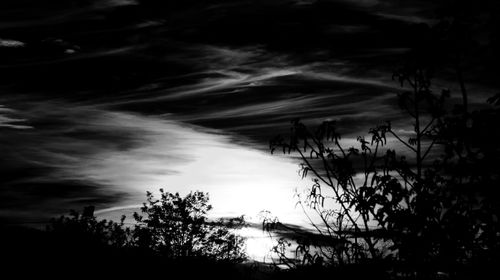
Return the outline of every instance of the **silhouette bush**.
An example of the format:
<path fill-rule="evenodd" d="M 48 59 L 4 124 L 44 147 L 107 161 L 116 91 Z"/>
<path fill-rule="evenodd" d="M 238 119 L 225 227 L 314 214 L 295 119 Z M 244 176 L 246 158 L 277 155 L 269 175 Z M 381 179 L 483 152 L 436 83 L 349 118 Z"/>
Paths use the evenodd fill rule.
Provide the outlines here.
<path fill-rule="evenodd" d="M 156 200 L 151 193 L 147 192 L 147 201 L 141 209 L 145 217 L 134 212 L 134 218 L 138 222 L 133 232 L 135 244 L 142 248 L 149 248 L 162 255 L 171 258 L 207 258 L 217 260 L 239 262 L 245 260 L 244 245 L 244 239 L 231 232 L 220 220 L 215 222 L 208 222 L 206 214 L 213 208 L 208 203 L 208 195 L 201 192 L 190 193 L 183 199 L 178 193 L 174 194 L 165 192 L 160 188 L 161 198 Z M 244 222 L 241 218 L 236 226 L 242 226 Z"/>
<path fill-rule="evenodd" d="M 113 221 L 101 220 L 99 221 L 94 215 L 94 206 L 89 206 L 84 208 L 82 213 L 71 210 L 69 216 L 62 216 L 58 219 L 54 219 L 48 229 L 52 233 L 62 239 L 69 239 L 76 242 L 73 243 L 80 246 L 107 246 L 118 248 L 122 248 L 132 245 L 131 232 L 129 228 L 124 227 L 125 216 L 122 217 L 119 223 Z"/>

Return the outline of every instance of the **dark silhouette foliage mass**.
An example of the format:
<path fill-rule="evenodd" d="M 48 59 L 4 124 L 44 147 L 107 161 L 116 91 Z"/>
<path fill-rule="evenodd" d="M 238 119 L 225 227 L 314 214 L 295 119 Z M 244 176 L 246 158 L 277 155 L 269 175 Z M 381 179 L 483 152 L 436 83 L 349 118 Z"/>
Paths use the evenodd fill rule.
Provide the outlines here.
<path fill-rule="evenodd" d="M 335 121 L 325 121 L 315 129 L 298 119 L 293 120 L 289 137 L 278 136 L 270 142 L 271 152 L 297 153 L 302 161 L 300 170 L 303 178 L 310 177 L 313 183 L 307 192 L 297 194 L 301 206 L 322 241 L 306 238 L 298 239 L 294 259 L 287 252 L 290 242 L 282 237 L 273 249 L 281 264 L 293 268 L 315 266 L 344 268 L 363 265 L 381 273 L 386 278 L 417 279 L 467 279 L 480 276 L 493 278 L 498 275 L 494 266 L 499 262 L 500 231 L 498 199 L 500 150 L 497 127 L 500 120 L 499 94 L 495 95 L 482 104 L 472 106 L 463 71 L 480 49 L 480 42 L 473 30 L 479 30 L 484 19 L 492 20 L 491 11 L 482 10 L 481 4 L 462 4 L 447 10 L 440 10 L 442 17 L 438 24 L 428 28 L 428 38 L 421 38 L 420 43 L 408 53 L 405 63 L 393 74 L 393 80 L 401 85 L 402 91 L 397 97 L 400 108 L 407 118 L 397 122 L 410 124 L 412 131 L 408 132 L 395 127 L 390 120 L 371 128 L 365 136 L 359 136 L 355 145 L 342 139 L 339 127 Z M 435 74 L 444 69 L 451 71 L 458 84 L 458 90 L 440 89 L 433 85 Z M 281 225 L 276 218 L 268 217 L 264 219 L 265 229 L 272 231 Z M 451 104 L 450 97 L 457 94 L 461 103 Z M 466 11 L 471 7 L 481 10 L 481 16 Z"/>
<path fill-rule="evenodd" d="M 326 121 L 313 130 L 298 119 L 292 121 L 291 135 L 288 139 L 279 136 L 271 142 L 271 151 L 280 150 L 285 153 L 297 153 L 302 160 L 301 169 L 302 178 L 311 176 L 313 184 L 305 194 L 298 193 L 300 205 L 321 238 L 329 237 L 330 241 L 319 245 L 310 239 L 298 239 L 295 259 L 286 254 L 287 240 L 281 238 L 274 249 L 281 263 L 291 268 L 319 265 L 342 267 L 348 265 L 372 264 L 387 277 L 396 277 L 404 279 L 462 279 L 492 273 L 499 258 L 500 233 L 498 199 L 500 146 L 498 142 L 498 132 L 492 130 L 498 123 L 500 116 L 498 95 L 490 98 L 487 103 L 472 112 L 467 105 L 467 93 L 462 85 L 462 104 L 448 106 L 450 91 L 444 88 L 438 95 L 432 84 L 433 68 L 418 58 L 417 53 L 412 53 L 406 65 L 394 73 L 393 79 L 409 89 L 398 95 L 399 106 L 408 117 L 413 128 L 411 133 L 403 134 L 388 121 L 369 130 L 369 136 L 358 136 L 356 145 L 352 146 L 342 139 L 336 121 Z M 276 219 L 265 218 L 265 228 L 272 231 L 279 223 Z"/>
<path fill-rule="evenodd" d="M 209 221 L 206 216 L 211 207 L 208 203 L 208 195 L 201 192 L 193 192 L 184 197 L 161 190 L 161 198 L 157 200 L 148 192 L 147 201 L 142 208 L 142 216 L 135 212 L 134 216 L 137 222 L 134 227 L 126 226 L 124 215 L 119 222 L 96 219 L 93 206 L 85 207 L 82 212 L 71 211 L 69 215 L 54 219 L 44 232 L 35 229 L 11 227 L 1 228 L 0 247 L 5 258 L 4 265 L 19 277 L 35 277 L 47 276 L 67 279 L 76 276 L 103 277 L 160 276 L 181 277 L 185 279 L 201 279 L 207 277 L 215 277 L 223 279 L 245 278 L 246 269 L 251 267 L 239 266 L 246 258 L 243 238 L 231 231 L 245 224 L 243 218 L 234 218 L 229 221 Z"/>
<path fill-rule="evenodd" d="M 147 201 L 141 209 L 144 217 L 135 212 L 134 217 L 138 224 L 133 231 L 133 241 L 138 247 L 150 249 L 164 256 L 171 258 L 194 257 L 201 257 L 219 260 L 238 262 L 245 260 L 244 247 L 244 239 L 236 235 L 223 225 L 223 221 L 208 222 L 206 214 L 213 208 L 208 203 L 208 195 L 201 192 L 190 193 L 183 199 L 178 193 L 174 194 L 166 192 L 160 189 L 161 198 L 157 201 L 151 193 L 147 192 Z M 245 222 L 241 218 L 237 226 L 243 226 Z"/>

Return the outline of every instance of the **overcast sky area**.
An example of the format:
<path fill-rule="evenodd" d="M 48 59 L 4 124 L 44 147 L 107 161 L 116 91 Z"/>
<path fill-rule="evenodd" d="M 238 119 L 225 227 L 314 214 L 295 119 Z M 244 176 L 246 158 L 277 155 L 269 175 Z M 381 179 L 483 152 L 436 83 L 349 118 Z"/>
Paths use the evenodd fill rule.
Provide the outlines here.
<path fill-rule="evenodd" d="M 185 193 L 196 190 L 209 192 L 216 216 L 257 215 L 260 210 L 269 210 L 291 223 L 304 223 L 301 213 L 295 207 L 294 189 L 310 185 L 310 179 L 301 180 L 297 173 L 299 161 L 295 157 L 269 153 L 269 142 L 275 135 L 288 133 L 291 119 L 300 118 L 312 126 L 326 120 L 338 120 L 346 142 L 366 133 L 370 127 L 391 120 L 403 135 L 410 136 L 412 131 L 397 104 L 397 95 L 405 89 L 392 79 L 392 72 L 402 65 L 409 50 L 417 45 L 431 44 L 421 38 L 451 10 L 441 10 L 439 5 L 448 1 L 302 0 L 232 1 L 228 0 L 170 1 L 168 5 L 155 0 L 59 1 L 8 0 L 0 2 L 0 219 L 15 223 L 35 223 L 92 203 L 105 216 L 107 210 L 121 214 L 143 203 L 145 192 L 163 188 L 168 191 Z M 493 51 L 499 42 L 490 40 L 498 30 L 489 30 L 493 33 L 476 33 L 481 55 L 467 62 L 465 73 L 472 106 L 481 106 L 488 97 L 498 92 L 498 81 L 491 70 L 499 59 Z M 451 101 L 460 99 L 454 74 L 450 69 L 438 68 L 433 86 L 435 90 L 451 89 Z"/>

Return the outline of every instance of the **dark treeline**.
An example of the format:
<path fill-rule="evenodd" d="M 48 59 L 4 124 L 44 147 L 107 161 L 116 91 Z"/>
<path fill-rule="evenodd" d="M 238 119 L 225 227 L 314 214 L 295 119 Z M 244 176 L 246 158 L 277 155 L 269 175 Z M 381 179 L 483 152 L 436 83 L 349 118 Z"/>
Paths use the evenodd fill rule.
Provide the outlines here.
<path fill-rule="evenodd" d="M 124 221 L 125 217 L 119 222 L 99 220 L 94 216 L 94 207 L 90 206 L 85 208 L 82 213 L 72 211 L 69 216 L 62 216 L 52 221 L 45 231 L 19 227 L 1 227 L 0 238 L 3 273 L 9 273 L 17 278 L 28 277 L 60 277 L 65 279 L 84 276 L 91 277 L 128 277 L 132 276 L 143 277 L 181 277 L 185 279 L 200 279 L 211 277 L 227 279 L 244 278 L 245 270 L 251 268 L 240 265 L 246 258 L 244 247 L 244 239 L 232 233 L 230 229 L 241 227 L 244 223 L 242 218 L 219 221 L 207 221 L 206 214 L 211 208 L 206 194 L 199 192 L 190 193 L 185 197 L 160 191 L 162 197 L 158 199 L 147 193 L 147 201 L 141 209 L 142 213 L 134 213 L 136 223 L 132 226 L 125 226 Z"/>

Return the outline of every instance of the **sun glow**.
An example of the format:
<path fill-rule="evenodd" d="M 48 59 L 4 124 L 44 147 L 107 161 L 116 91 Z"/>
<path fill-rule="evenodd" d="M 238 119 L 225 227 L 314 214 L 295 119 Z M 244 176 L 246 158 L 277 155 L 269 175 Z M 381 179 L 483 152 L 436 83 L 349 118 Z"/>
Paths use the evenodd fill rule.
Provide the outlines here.
<path fill-rule="evenodd" d="M 177 123 L 158 119 L 154 121 L 149 117 L 147 121 L 139 117 L 119 116 L 127 119 L 129 126 L 134 122 L 143 129 L 147 128 L 145 143 L 134 148 L 120 151 L 103 151 L 91 158 L 86 159 L 79 172 L 81 177 L 116 187 L 134 195 L 121 205 L 135 205 L 143 201 L 146 191 L 156 192 L 160 187 L 170 192 L 178 192 L 182 194 L 197 190 L 209 193 L 214 216 L 234 216 L 239 215 L 256 216 L 261 210 L 267 210 L 287 220 L 301 216 L 295 208 L 294 189 L 305 183 L 297 175 L 297 163 L 285 158 L 251 148 L 232 143 L 230 137 L 202 131 L 192 127 L 182 126 Z"/>

